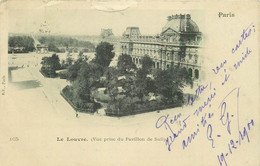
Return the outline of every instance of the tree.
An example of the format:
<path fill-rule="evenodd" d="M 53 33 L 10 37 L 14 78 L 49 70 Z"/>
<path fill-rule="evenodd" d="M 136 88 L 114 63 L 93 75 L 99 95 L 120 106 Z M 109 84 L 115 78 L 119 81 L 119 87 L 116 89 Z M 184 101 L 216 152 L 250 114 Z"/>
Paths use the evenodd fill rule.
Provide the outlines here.
<path fill-rule="evenodd" d="M 142 68 L 137 70 L 135 84 L 135 92 L 136 96 L 140 99 L 142 105 L 143 103 L 143 97 L 148 95 L 150 93 L 154 93 L 155 91 L 155 87 L 154 80 L 151 78 L 146 75 L 148 75 L 148 71 L 147 68 Z"/>
<path fill-rule="evenodd" d="M 156 92 L 164 96 L 166 100 L 165 101 L 170 104 L 174 103 L 175 104 L 181 104 L 184 102 L 183 97 L 183 89 L 187 83 L 192 85 L 192 81 L 188 76 L 187 71 L 185 71 L 178 66 L 174 66 L 176 67 L 172 67 L 166 70 L 158 70 L 155 75 L 155 85 L 157 90 Z"/>
<path fill-rule="evenodd" d="M 22 49 L 23 47 L 22 52 L 30 52 L 34 51 L 35 47 L 34 46 L 34 41 L 32 37 L 28 36 L 10 36 L 8 40 L 8 46 L 11 47 L 22 47 Z"/>
<path fill-rule="evenodd" d="M 78 55 L 78 58 L 83 58 L 84 57 L 83 52 L 84 51 L 80 51 Z"/>
<path fill-rule="evenodd" d="M 73 62 L 73 60 L 69 55 L 66 59 L 66 64 L 67 66 L 71 66 Z"/>
<path fill-rule="evenodd" d="M 95 84 L 94 87 L 97 88 L 101 87 L 102 85 L 100 79 L 100 78 L 103 74 L 104 72 L 104 68 L 101 66 L 97 64 L 91 63 L 89 63 L 89 71 L 91 76 L 91 80 L 92 78 L 94 82 L 95 80 Z"/>
<path fill-rule="evenodd" d="M 42 63 L 41 71 L 48 76 L 52 77 L 56 76 L 56 70 L 59 70 L 61 67 L 60 60 L 58 56 L 59 55 L 54 54 L 50 57 L 43 57 L 42 60 L 41 65 Z"/>
<path fill-rule="evenodd" d="M 53 36 L 49 35 L 51 36 L 37 36 L 37 38 L 41 44 L 50 45 L 48 44 L 52 43 L 57 47 L 69 47 L 67 46 L 74 47 L 84 47 L 86 49 L 93 51 L 95 50 L 95 47 L 91 42 L 87 41 L 81 41 L 76 39 L 70 38 L 72 37 L 57 36 Z"/>
<path fill-rule="evenodd" d="M 128 74 L 124 76 L 123 77 L 120 81 L 119 84 L 123 89 L 125 91 L 123 92 L 126 97 L 134 98 L 136 95 L 135 89 L 136 87 L 135 80 L 136 82 L 136 77 L 132 74 Z"/>
<path fill-rule="evenodd" d="M 67 74 L 68 74 L 67 77 L 68 75 L 67 80 L 69 80 L 70 82 L 74 82 L 78 76 L 79 71 L 81 67 L 81 65 L 86 61 L 82 61 L 84 60 L 80 58 L 81 59 L 76 60 L 74 64 L 70 66 L 69 66 Z"/>
<path fill-rule="evenodd" d="M 28 36 L 27 36 L 24 41 L 24 44 L 23 44 L 25 47 L 25 52 L 30 52 L 34 51 L 35 47 L 34 46 L 34 42 L 33 38 L 32 38 Z"/>
<path fill-rule="evenodd" d="M 89 106 L 93 104 L 88 104 L 91 103 L 95 104 L 94 98 L 92 94 L 96 89 L 98 87 L 96 86 L 98 79 L 99 79 L 98 74 L 93 72 L 96 68 L 96 65 L 94 64 L 88 64 L 87 62 L 83 61 L 80 66 L 80 68 L 78 72 L 78 75 L 72 85 L 73 89 L 74 103 L 78 106 L 76 107 L 85 108 L 89 108 Z"/>
<path fill-rule="evenodd" d="M 171 76 L 170 76 L 168 71 L 166 70 L 162 70 L 160 69 L 156 71 L 155 78 L 156 93 L 161 95 L 168 100 L 172 98 L 173 97 L 172 95 L 172 91 L 173 83 L 171 79 Z"/>
<path fill-rule="evenodd" d="M 123 54 L 118 57 L 118 61 L 117 65 L 119 72 L 123 75 L 128 74 L 132 71 L 136 70 L 136 66 L 133 62 L 131 56 L 127 54 Z"/>
<path fill-rule="evenodd" d="M 118 85 L 119 87 L 118 80 L 118 70 L 114 67 L 110 67 L 106 70 L 105 74 L 106 80 L 105 79 L 105 84 L 106 90 L 112 101 L 113 102 L 117 101 L 116 100 L 116 98 L 119 94 Z"/>
<path fill-rule="evenodd" d="M 145 55 L 142 59 L 142 69 L 147 72 L 148 75 L 150 73 L 153 66 L 153 60 L 147 55 Z"/>
<path fill-rule="evenodd" d="M 75 81 L 74 81 L 72 86 L 73 88 L 73 94 L 74 98 L 73 101 L 76 105 L 78 107 L 83 108 L 87 105 L 85 104 L 91 101 L 91 87 L 93 83 L 90 78 L 90 74 L 88 70 L 89 68 L 88 64 L 86 62 L 82 62 L 82 63 L 79 68 L 79 77 L 76 77 Z"/>
<path fill-rule="evenodd" d="M 136 77 L 134 85 L 135 85 L 134 92 L 136 96 L 140 99 L 141 103 L 142 104 L 143 104 L 143 100 L 144 96 L 146 96 L 151 92 L 153 93 L 155 89 L 155 85 L 153 80 L 152 78 L 148 76 L 151 72 L 152 66 L 153 66 L 153 62 L 151 58 L 149 56 L 145 55 L 142 59 L 142 68 L 139 68 L 136 73 Z"/>
<path fill-rule="evenodd" d="M 61 67 L 59 56 L 57 54 L 53 54 L 51 58 L 51 67 L 52 65 L 54 70 L 59 70 Z"/>
<path fill-rule="evenodd" d="M 182 103 L 184 102 L 183 95 L 183 91 L 182 89 L 187 85 L 193 86 L 193 81 L 189 76 L 187 70 L 183 68 L 181 70 L 180 66 L 176 66 L 173 68 L 169 68 L 169 72 L 171 73 L 175 73 L 172 75 L 173 85 L 174 83 L 173 93 L 175 94 L 174 97 L 174 102 Z"/>
<path fill-rule="evenodd" d="M 51 51 L 55 52 L 59 52 L 59 50 L 57 46 L 52 42 L 51 41 L 48 45 L 48 50 Z"/>
<path fill-rule="evenodd" d="M 192 88 L 193 86 L 193 81 L 191 77 L 189 75 L 188 71 L 184 68 L 180 69 L 177 70 L 182 70 L 180 72 L 180 76 L 183 80 L 185 83 L 186 84 L 191 86 Z"/>
<path fill-rule="evenodd" d="M 93 58 L 93 63 L 97 64 L 104 67 L 105 68 L 107 68 L 110 64 L 110 63 L 114 57 L 115 53 L 113 51 L 113 45 L 107 42 L 101 42 L 101 44 L 100 42 L 96 48 L 96 55 L 94 59 Z"/>
<path fill-rule="evenodd" d="M 172 103 L 178 104 L 183 103 L 183 94 L 184 82 L 183 76 L 179 67 L 177 65 L 176 67 L 172 67 L 167 70 L 168 74 L 170 78 L 171 84 L 171 98 L 169 98 L 169 101 Z"/>

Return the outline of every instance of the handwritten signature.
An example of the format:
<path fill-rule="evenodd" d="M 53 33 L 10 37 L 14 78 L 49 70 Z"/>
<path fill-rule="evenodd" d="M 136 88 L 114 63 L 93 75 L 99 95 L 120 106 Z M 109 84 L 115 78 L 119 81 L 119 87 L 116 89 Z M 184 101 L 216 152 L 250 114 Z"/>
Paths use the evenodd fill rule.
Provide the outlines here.
<path fill-rule="evenodd" d="M 221 154 L 216 156 L 221 166 L 223 165 L 223 163 L 227 166 L 228 166 L 228 164 L 226 158 L 227 156 L 231 156 L 233 154 L 233 150 L 238 148 L 241 144 L 244 139 L 247 138 L 248 144 L 250 141 L 250 137 L 249 139 L 248 131 L 250 131 L 252 126 L 254 126 L 254 120 L 252 119 L 248 122 L 246 127 L 243 127 L 243 131 L 241 132 L 240 128 L 239 119 L 239 94 L 240 88 L 234 88 L 229 94 L 225 96 L 220 105 L 219 108 L 221 107 L 221 113 L 220 118 L 222 125 L 227 127 L 227 130 L 230 135 L 231 135 L 231 130 L 230 126 L 231 122 L 230 118 L 229 113 L 226 109 L 227 104 L 226 103 L 226 99 L 232 94 L 237 91 L 237 96 L 236 94 L 237 100 L 237 123 L 237 128 L 238 130 L 236 131 L 237 135 L 237 137 L 230 139 L 229 143 L 227 145 L 228 150 L 225 152 L 221 152 Z"/>
<path fill-rule="evenodd" d="M 247 45 L 241 57 L 237 56 L 240 60 L 233 60 L 237 62 L 228 61 L 225 59 L 221 61 L 220 65 L 212 69 L 216 77 L 222 77 L 223 75 L 218 74 L 222 72 L 224 74 L 224 78 L 220 83 L 210 81 L 208 84 L 200 85 L 196 88 L 195 95 L 194 97 L 188 97 L 188 105 L 193 105 L 196 100 L 202 95 L 205 95 L 206 99 L 201 101 L 200 100 L 201 104 L 193 111 L 189 114 L 185 116 L 181 114 L 175 115 L 171 119 L 169 114 L 159 117 L 155 124 L 156 129 L 162 129 L 164 128 L 169 136 L 165 139 L 165 144 L 168 150 L 171 151 L 176 139 L 181 137 L 184 132 L 189 132 L 186 128 L 195 127 L 187 123 L 190 119 L 191 123 L 195 120 L 191 118 L 200 118 L 200 123 L 196 124 L 195 129 L 185 138 L 181 141 L 181 145 L 184 151 L 192 142 L 196 140 L 196 139 L 203 129 L 206 131 L 206 137 L 209 142 L 212 149 L 218 148 L 217 144 L 221 139 L 221 135 L 218 131 L 214 129 L 214 125 L 211 121 L 214 119 L 218 123 L 225 129 L 227 134 L 231 138 L 226 145 L 228 151 L 224 151 L 217 155 L 217 159 L 220 165 L 228 165 L 227 158 L 229 156 L 231 156 L 234 150 L 239 148 L 242 143 L 242 141 L 247 140 L 248 144 L 250 141 L 249 132 L 252 130 L 255 123 L 252 118 L 240 131 L 239 116 L 239 99 L 240 87 L 232 88 L 221 100 L 216 100 L 217 97 L 221 97 L 214 85 L 219 83 L 222 89 L 228 84 L 230 77 L 232 77 L 232 73 L 227 70 L 226 66 L 230 64 L 235 64 L 232 66 L 236 69 L 232 72 L 236 72 L 237 70 L 246 59 L 252 54 L 252 51 Z M 232 49 L 232 54 L 236 54 L 243 44 L 252 36 L 255 31 L 255 26 L 252 22 L 247 28 L 243 29 L 242 33 L 238 42 Z M 211 110 L 211 105 L 217 103 L 214 101 L 221 101 L 218 106 L 218 112 Z M 173 125 L 178 121 L 178 128 Z M 235 111 L 231 105 L 236 105 L 236 109 Z M 225 145 L 225 140 L 222 139 L 222 143 L 224 140 L 224 147 Z"/>

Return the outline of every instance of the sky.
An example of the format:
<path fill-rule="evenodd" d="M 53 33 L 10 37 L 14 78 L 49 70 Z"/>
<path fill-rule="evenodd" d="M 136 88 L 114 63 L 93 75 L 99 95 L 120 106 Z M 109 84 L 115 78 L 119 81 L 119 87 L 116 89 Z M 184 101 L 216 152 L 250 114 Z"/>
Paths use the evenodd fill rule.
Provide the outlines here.
<path fill-rule="evenodd" d="M 99 35 L 102 28 L 111 28 L 114 34 L 121 36 L 126 28 L 126 27 L 131 26 L 137 26 L 140 28 L 141 34 L 146 35 L 153 35 L 157 34 L 161 32 L 162 28 L 167 22 L 167 16 L 171 15 L 180 14 L 191 14 L 191 18 L 197 23 L 201 31 L 203 32 L 203 20 L 202 22 L 203 14 L 198 11 L 190 11 L 163 10 L 151 9 L 147 10 L 135 9 L 129 8 L 125 10 L 116 12 L 105 12 L 100 10 L 94 9 L 84 9 L 78 10 L 51 8 L 41 8 L 39 9 L 33 9 L 29 10 L 15 9 L 9 11 L 9 33 L 37 33 L 40 27 L 40 25 L 46 21 L 52 34 L 77 35 Z"/>

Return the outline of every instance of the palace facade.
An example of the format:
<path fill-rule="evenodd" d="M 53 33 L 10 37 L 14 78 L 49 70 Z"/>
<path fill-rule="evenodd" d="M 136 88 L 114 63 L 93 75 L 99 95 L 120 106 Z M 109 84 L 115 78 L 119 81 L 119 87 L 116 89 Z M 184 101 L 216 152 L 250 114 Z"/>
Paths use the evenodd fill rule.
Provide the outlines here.
<path fill-rule="evenodd" d="M 120 44 L 122 54 L 129 54 L 132 58 L 133 62 L 139 67 L 141 66 L 142 62 L 142 56 L 147 55 L 153 59 L 154 63 L 154 68 L 166 69 L 174 65 L 179 65 L 183 68 L 187 70 L 190 76 L 195 79 L 199 79 L 200 68 L 201 68 L 199 59 L 200 57 L 200 49 L 201 33 L 197 25 L 191 18 L 189 14 L 184 15 L 180 14 L 181 15 L 173 15 L 167 17 L 167 24 L 162 28 L 162 32 L 158 35 L 148 36 L 141 35 L 140 31 L 138 27 L 128 27 L 123 34 Z"/>

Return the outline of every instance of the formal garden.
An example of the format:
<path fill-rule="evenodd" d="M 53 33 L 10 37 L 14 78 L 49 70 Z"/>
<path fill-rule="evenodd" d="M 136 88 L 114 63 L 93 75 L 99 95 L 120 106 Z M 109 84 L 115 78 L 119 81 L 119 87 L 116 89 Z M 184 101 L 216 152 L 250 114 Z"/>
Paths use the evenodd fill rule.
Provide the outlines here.
<path fill-rule="evenodd" d="M 93 113 L 103 107 L 107 116 L 124 116 L 153 111 L 162 110 L 168 108 L 181 107 L 184 103 L 184 99 L 183 88 L 188 85 L 192 85 L 193 83 L 186 70 L 181 68 L 177 65 L 169 68 L 167 70 L 157 69 L 154 68 L 152 59 L 148 56 L 144 56 L 142 60 L 142 67 L 138 67 L 134 64 L 130 55 L 124 54 L 120 55 L 118 58 L 117 66 L 110 66 L 110 64 L 115 55 L 112 44 L 105 42 L 101 42 L 96 48 L 95 58 L 90 61 L 80 54 L 78 59 L 74 62 L 68 59 L 60 65 L 58 55 L 55 54 L 50 57 L 45 57 L 42 62 L 42 72 L 48 75 L 57 76 L 56 70 L 63 68 L 67 69 L 65 73 L 60 74 L 60 78 L 65 78 L 71 83 L 62 90 L 61 94 L 72 106 L 77 111 L 89 113 Z"/>

